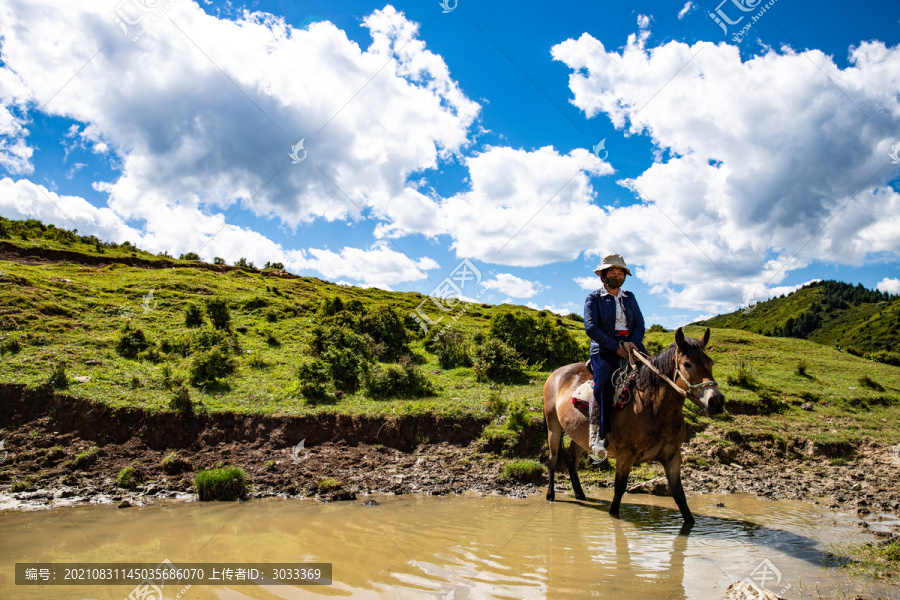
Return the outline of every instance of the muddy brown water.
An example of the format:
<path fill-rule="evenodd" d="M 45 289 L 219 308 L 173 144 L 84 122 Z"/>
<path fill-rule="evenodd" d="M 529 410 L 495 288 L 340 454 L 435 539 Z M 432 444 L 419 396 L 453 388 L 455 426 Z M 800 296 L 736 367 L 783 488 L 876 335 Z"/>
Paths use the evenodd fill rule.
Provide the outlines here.
<path fill-rule="evenodd" d="M 365 507 L 360 501 L 323 504 L 314 500 L 274 499 L 237 503 L 212 503 L 157 501 L 147 506 L 118 510 L 112 505 L 83 505 L 0 513 L 0 599 L 126 599 L 134 586 L 15 586 L 15 562 L 180 562 L 333 563 L 333 585 L 313 587 L 265 586 L 164 586 L 164 598 L 237 600 L 329 597 L 468 600 L 485 599 L 651 598 L 655 600 L 721 599 L 730 583 L 749 577 L 757 582 L 767 572 L 766 587 L 787 597 L 840 597 L 840 592 L 862 592 L 900 599 L 900 592 L 858 577 L 851 579 L 833 564 L 829 550 L 833 544 L 874 539 L 856 526 L 860 519 L 802 502 L 761 500 L 747 494 L 695 495 L 688 498 L 698 522 L 687 535 L 680 534 L 682 520 L 670 498 L 628 495 L 619 520 L 608 517 L 609 495 L 599 491 L 593 500 L 578 502 L 564 494 L 553 504 L 536 495 L 523 499 L 488 496 L 370 496 L 379 504 Z M 886 527 L 895 521 L 873 521 L 873 527 Z"/>

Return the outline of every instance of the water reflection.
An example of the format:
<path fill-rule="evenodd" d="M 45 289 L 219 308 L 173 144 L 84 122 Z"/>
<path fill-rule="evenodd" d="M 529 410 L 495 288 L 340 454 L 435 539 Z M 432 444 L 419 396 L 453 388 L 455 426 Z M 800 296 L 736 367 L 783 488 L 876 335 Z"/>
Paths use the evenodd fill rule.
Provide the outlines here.
<path fill-rule="evenodd" d="M 364 507 L 357 503 L 320 504 L 313 501 L 279 500 L 232 504 L 164 504 L 122 511 L 96 506 L 56 509 L 42 513 L 0 513 L 0 596 L 7 598 L 125 598 L 128 588 L 70 587 L 14 588 L 14 562 L 156 562 L 160 561 L 333 562 L 335 583 L 329 587 L 225 586 L 194 588 L 181 598 L 231 599 L 348 597 L 357 598 L 427 598 L 461 600 L 497 598 L 543 599 L 635 597 L 678 600 L 720 598 L 729 584 L 748 576 L 763 559 L 772 561 L 795 592 L 801 582 L 818 581 L 821 590 L 836 589 L 845 579 L 837 570 L 827 568 L 827 544 L 857 535 L 853 518 L 797 502 L 769 502 L 742 495 L 692 497 L 697 523 L 690 531 L 682 530 L 682 517 L 668 498 L 630 497 L 617 520 L 607 515 L 608 501 L 559 499 L 551 504 L 537 496 L 523 500 L 474 497 L 382 497 L 380 506 Z M 165 590 L 170 599 L 180 590 Z"/>

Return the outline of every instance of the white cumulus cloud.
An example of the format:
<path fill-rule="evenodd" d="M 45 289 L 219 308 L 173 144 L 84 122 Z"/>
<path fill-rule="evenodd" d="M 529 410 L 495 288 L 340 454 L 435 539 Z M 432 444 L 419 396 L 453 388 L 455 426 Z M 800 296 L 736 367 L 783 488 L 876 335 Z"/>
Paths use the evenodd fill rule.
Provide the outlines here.
<path fill-rule="evenodd" d="M 886 277 L 877 283 L 876 288 L 879 291 L 886 292 L 890 294 L 900 294 L 900 278 L 888 278 Z"/>
<path fill-rule="evenodd" d="M 526 280 L 507 273 L 499 273 L 492 279 L 482 281 L 481 285 L 486 288 L 496 290 L 511 297 L 518 298 L 530 298 L 536 295 L 544 287 L 539 283 Z"/>
<path fill-rule="evenodd" d="M 849 50 L 850 67 L 842 69 L 818 49 L 801 55 L 786 47 L 742 61 L 738 48 L 726 44 L 670 42 L 648 49 L 644 32 L 630 35 L 624 50 L 608 49 L 588 33 L 552 47 L 552 56 L 570 67 L 571 102 L 589 117 L 604 114 L 623 133 L 649 136 L 658 149 L 658 161 L 636 177 L 621 180 L 643 203 L 610 209 L 604 224 L 604 247 L 617 247 L 640 267 L 640 277 L 673 306 L 708 312 L 730 311 L 740 303 L 744 289 L 779 284 L 789 272 L 817 260 L 859 265 L 878 252 L 900 256 L 900 195 L 887 185 L 892 173 L 885 161 L 891 141 L 886 132 L 900 130 L 900 48 L 867 41 Z M 601 254 L 596 246 L 589 254 Z"/>

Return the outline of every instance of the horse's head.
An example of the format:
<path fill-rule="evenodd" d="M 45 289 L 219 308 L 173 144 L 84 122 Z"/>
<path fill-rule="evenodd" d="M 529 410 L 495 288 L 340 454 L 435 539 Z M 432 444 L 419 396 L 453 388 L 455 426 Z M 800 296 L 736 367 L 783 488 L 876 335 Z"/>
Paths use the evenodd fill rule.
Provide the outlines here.
<path fill-rule="evenodd" d="M 687 397 L 697 404 L 709 415 L 714 415 L 722 413 L 724 409 L 725 399 L 713 377 L 712 369 L 713 361 L 705 352 L 705 348 L 709 340 L 710 331 L 708 327 L 700 340 L 685 337 L 680 326 L 675 335 L 676 350 L 675 359 L 675 381 L 688 393 Z M 683 384 L 677 380 L 682 379 Z"/>

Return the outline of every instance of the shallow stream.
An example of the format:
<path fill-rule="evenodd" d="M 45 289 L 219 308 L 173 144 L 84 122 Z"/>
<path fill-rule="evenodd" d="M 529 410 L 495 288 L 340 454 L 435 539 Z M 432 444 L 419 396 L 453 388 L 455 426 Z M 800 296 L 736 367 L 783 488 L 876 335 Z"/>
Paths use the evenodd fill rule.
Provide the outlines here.
<path fill-rule="evenodd" d="M 15 562 L 149 563 L 174 562 L 333 563 L 333 584 L 326 586 L 244 585 L 164 586 L 165 599 L 285 599 L 327 597 L 470 600 L 501 598 L 524 599 L 610 598 L 671 599 L 721 599 L 730 583 L 747 578 L 787 597 L 840 597 L 840 592 L 861 591 L 900 599 L 898 590 L 871 585 L 861 578 L 848 579 L 828 553 L 832 544 L 873 539 L 857 527 L 859 519 L 805 503 L 761 500 L 744 494 L 696 495 L 688 498 L 697 522 L 688 535 L 680 534 L 683 522 L 671 498 L 627 494 L 618 520 L 607 515 L 609 493 L 599 492 L 600 499 L 578 502 L 560 491 L 554 504 L 537 495 L 522 499 L 475 496 L 371 496 L 379 504 L 365 507 L 360 501 L 325 504 L 312 500 L 271 499 L 239 503 L 212 503 L 157 501 L 147 506 L 118 510 L 112 505 L 84 505 L 29 512 L 15 511 L 0 513 L 0 596 L 4 599 L 126 599 L 134 586 L 15 586 Z"/>

